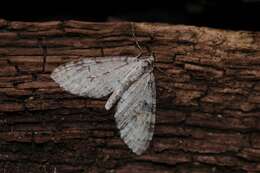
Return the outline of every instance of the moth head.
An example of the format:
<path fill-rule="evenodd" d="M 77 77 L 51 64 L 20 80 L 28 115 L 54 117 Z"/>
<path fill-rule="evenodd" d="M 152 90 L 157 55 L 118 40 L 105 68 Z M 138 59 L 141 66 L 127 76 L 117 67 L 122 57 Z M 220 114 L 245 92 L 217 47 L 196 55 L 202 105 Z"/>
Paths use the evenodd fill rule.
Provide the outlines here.
<path fill-rule="evenodd" d="M 145 58 L 142 62 L 142 65 L 141 65 L 145 72 L 149 71 L 153 69 L 153 65 L 154 65 L 153 59 L 149 58 L 146 59 Z"/>

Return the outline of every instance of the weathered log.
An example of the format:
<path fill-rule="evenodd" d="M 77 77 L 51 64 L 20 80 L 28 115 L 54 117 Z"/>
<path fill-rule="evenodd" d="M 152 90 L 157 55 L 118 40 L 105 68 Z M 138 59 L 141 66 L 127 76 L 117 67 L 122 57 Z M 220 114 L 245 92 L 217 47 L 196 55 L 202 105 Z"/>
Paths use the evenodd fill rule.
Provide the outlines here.
<path fill-rule="evenodd" d="M 231 173 L 260 172 L 260 34 L 256 32 L 219 30 L 201 27 L 159 24 L 135 23 L 135 31 L 136 39 L 132 35 L 131 24 L 126 22 L 108 23 L 94 23 L 75 21 L 59 21 L 36 23 L 0 20 L 0 152 L 0 172 L 10 173 L 37 172 L 153 172 L 176 172 L 180 173 L 191 172 L 220 172 Z M 137 156 L 130 151 L 120 138 L 113 117 L 114 110 L 107 112 L 104 108 L 105 100 L 96 100 L 74 96 L 62 90 L 50 77 L 51 71 L 59 65 L 69 61 L 87 57 L 119 55 L 138 55 L 139 51 L 134 39 L 138 40 L 145 53 L 154 52 L 156 60 L 156 65 L 160 70 L 155 70 L 157 89 L 157 117 L 154 137 L 148 150 L 142 156 Z"/>

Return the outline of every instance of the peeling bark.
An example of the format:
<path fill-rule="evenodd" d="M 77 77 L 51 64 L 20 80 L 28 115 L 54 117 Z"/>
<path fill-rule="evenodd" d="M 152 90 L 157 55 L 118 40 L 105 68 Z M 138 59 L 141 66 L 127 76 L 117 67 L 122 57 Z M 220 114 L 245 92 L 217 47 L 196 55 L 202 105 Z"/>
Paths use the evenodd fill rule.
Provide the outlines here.
<path fill-rule="evenodd" d="M 157 119 L 155 127 L 155 135 L 151 145 L 145 154 L 138 156 L 134 155 L 121 140 L 113 118 L 114 110 L 107 112 L 104 107 L 105 100 L 96 100 L 74 96 L 61 90 L 50 78 L 50 74 L 55 67 L 66 62 L 86 57 L 121 55 L 138 55 L 139 51 L 132 36 L 130 23 L 95 23 L 76 21 L 56 21 L 36 23 L 0 20 L 0 155 L 0 172 L 73 172 L 176 172 L 180 173 L 191 172 L 251 173 L 260 171 L 260 48 L 260 34 L 256 32 L 219 30 L 200 27 L 175 25 L 140 23 L 135 24 L 136 38 L 144 49 L 144 54 L 155 53 L 156 65 L 160 70 L 155 70 L 157 89 Z"/>

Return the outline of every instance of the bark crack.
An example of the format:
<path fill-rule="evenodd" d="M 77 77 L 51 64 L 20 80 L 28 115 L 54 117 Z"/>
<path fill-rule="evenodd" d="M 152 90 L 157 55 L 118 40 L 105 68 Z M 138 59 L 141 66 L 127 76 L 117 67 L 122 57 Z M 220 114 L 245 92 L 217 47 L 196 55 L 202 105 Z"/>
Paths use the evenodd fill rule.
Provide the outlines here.
<path fill-rule="evenodd" d="M 42 51 L 42 72 L 45 72 L 46 64 L 46 60 L 48 51 L 47 50 L 47 46 L 45 42 L 45 38 L 43 37 L 44 38 L 39 38 L 38 41 L 38 45 L 39 47 Z"/>

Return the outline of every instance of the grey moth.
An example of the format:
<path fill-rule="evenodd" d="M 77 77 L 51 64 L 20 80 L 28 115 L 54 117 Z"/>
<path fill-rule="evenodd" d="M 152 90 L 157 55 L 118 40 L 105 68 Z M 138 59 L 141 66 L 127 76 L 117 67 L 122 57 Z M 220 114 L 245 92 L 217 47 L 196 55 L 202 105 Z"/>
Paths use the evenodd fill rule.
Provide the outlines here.
<path fill-rule="evenodd" d="M 156 95 L 155 80 L 153 70 L 154 56 L 127 57 L 107 57 L 87 58 L 74 62 L 73 61 L 55 68 L 50 77 L 65 90 L 73 94 L 91 98 L 100 98 L 110 96 L 106 103 L 105 108 L 109 111 L 115 104 L 115 113 L 114 117 L 118 128 L 120 132 L 120 136 L 131 150 L 138 155 L 142 154 L 148 147 L 150 142 L 152 139 L 154 131 L 155 118 L 156 102 Z"/>

